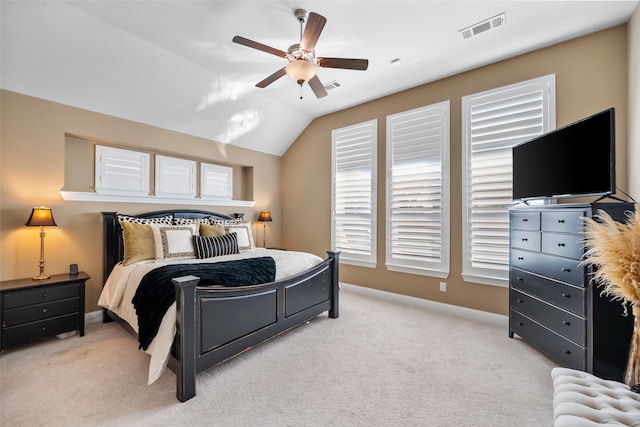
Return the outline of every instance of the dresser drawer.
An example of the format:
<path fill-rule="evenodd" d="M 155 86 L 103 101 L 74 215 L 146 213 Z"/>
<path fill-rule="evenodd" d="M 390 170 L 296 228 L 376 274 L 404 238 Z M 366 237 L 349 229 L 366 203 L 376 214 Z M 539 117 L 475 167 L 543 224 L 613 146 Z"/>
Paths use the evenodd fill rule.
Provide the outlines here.
<path fill-rule="evenodd" d="M 510 286 L 513 288 L 553 304 L 580 316 L 584 316 L 586 307 L 585 303 L 586 293 L 586 288 L 572 286 L 520 270 L 515 268 L 510 268 Z"/>
<path fill-rule="evenodd" d="M 72 298 L 63 300 L 40 304 L 31 305 L 18 308 L 4 310 L 3 317 L 3 326 L 13 326 L 34 321 L 55 317 L 67 314 L 79 313 L 79 298 Z"/>
<path fill-rule="evenodd" d="M 72 314 L 29 323 L 17 326 L 9 327 L 3 329 L 2 340 L 2 347 L 10 346 L 16 344 L 26 342 L 33 339 L 45 337 L 79 329 L 79 314 Z"/>
<path fill-rule="evenodd" d="M 581 235 L 573 234 L 567 234 L 551 232 L 542 232 L 542 252 L 546 253 L 580 260 L 584 252 Z"/>
<path fill-rule="evenodd" d="M 510 211 L 510 226 L 512 229 L 527 230 L 540 230 L 540 213 L 534 211 L 520 212 Z"/>
<path fill-rule="evenodd" d="M 79 284 L 66 284 L 68 285 L 55 286 L 51 286 L 30 290 L 11 292 L 4 294 L 3 307 L 5 309 L 13 308 L 52 301 L 63 299 L 78 297 L 80 296 L 80 288 Z"/>
<path fill-rule="evenodd" d="M 539 231 L 512 230 L 510 233 L 510 245 L 512 248 L 516 248 L 539 252 L 541 248 L 541 237 Z"/>
<path fill-rule="evenodd" d="M 582 346 L 586 345 L 586 324 L 584 318 L 561 309 L 530 296 L 512 289 L 510 292 L 511 306 L 512 309 L 528 317 L 536 319 L 539 323 L 551 329 L 561 336 L 565 337 Z"/>
<path fill-rule="evenodd" d="M 583 347 L 559 335 L 538 323 L 523 315 L 511 309 L 510 314 L 510 325 L 511 331 L 515 333 L 528 342 L 534 345 L 552 357 L 565 367 L 580 370 L 586 370 L 586 349 Z"/>
<path fill-rule="evenodd" d="M 511 266 L 554 279 L 578 286 L 584 286 L 585 273 L 584 268 L 580 266 L 580 260 L 574 259 L 563 258 L 552 255 L 522 251 L 513 248 L 510 252 L 510 262 Z"/>
<path fill-rule="evenodd" d="M 582 218 L 586 216 L 586 212 L 583 210 L 555 210 L 542 212 L 542 231 L 550 231 L 570 233 L 580 234 L 583 230 L 583 220 Z"/>

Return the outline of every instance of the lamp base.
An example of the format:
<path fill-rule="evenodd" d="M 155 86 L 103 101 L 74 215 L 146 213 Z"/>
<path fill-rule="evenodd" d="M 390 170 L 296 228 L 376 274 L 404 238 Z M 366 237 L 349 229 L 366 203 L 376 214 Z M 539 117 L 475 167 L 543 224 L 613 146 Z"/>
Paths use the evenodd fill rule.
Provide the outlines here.
<path fill-rule="evenodd" d="M 31 278 L 34 280 L 40 280 L 49 279 L 51 277 L 50 275 L 40 274 Z"/>

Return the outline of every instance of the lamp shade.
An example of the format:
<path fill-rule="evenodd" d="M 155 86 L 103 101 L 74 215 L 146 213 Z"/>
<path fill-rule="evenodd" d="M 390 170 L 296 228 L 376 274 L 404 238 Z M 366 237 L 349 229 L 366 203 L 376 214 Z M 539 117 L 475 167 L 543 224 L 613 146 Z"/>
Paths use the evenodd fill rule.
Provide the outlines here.
<path fill-rule="evenodd" d="M 297 59 L 289 62 L 285 68 L 286 74 L 296 82 L 300 84 L 307 82 L 316 75 L 316 70 L 314 64 L 306 60 L 302 59 Z"/>
<path fill-rule="evenodd" d="M 39 207 L 33 207 L 31 214 L 29 218 L 25 224 L 27 226 L 57 226 L 53 217 L 51 208 L 41 206 Z"/>
<path fill-rule="evenodd" d="M 258 221 L 261 222 L 270 222 L 272 221 L 271 214 L 269 211 L 262 211 L 259 216 Z"/>

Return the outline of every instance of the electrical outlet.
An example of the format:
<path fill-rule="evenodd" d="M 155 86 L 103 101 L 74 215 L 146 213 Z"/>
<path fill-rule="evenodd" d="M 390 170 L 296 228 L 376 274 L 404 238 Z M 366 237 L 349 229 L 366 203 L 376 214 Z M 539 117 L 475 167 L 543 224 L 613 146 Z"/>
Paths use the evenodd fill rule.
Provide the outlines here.
<path fill-rule="evenodd" d="M 440 282 L 440 291 L 442 292 L 446 292 L 446 282 Z"/>

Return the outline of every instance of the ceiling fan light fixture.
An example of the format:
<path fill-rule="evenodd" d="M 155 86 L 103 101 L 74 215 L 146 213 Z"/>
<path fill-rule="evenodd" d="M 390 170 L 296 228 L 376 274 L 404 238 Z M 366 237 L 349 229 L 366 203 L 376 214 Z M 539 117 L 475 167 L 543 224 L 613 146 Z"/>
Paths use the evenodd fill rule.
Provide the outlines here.
<path fill-rule="evenodd" d="M 302 83 L 307 82 L 316 75 L 316 69 L 314 64 L 306 60 L 302 59 L 297 59 L 289 62 L 286 67 L 286 74 L 293 80 L 297 83 L 301 85 Z"/>

